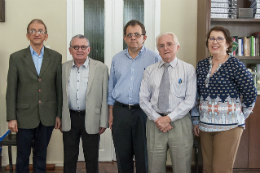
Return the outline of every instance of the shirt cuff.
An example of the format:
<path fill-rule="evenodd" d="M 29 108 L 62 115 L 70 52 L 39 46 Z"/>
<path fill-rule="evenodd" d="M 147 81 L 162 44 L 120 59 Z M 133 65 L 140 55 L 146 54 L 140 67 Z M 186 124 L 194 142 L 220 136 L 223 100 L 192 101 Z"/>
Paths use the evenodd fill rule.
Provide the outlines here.
<path fill-rule="evenodd" d="M 192 117 L 192 124 L 195 125 L 199 125 L 199 117 Z"/>

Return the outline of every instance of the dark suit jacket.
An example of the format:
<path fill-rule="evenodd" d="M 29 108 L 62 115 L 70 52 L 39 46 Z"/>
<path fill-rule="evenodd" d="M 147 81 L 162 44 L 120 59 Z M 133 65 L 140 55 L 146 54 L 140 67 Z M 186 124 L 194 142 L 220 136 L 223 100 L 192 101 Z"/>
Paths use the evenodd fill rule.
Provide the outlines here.
<path fill-rule="evenodd" d="M 31 54 L 29 46 L 28 48 L 21 50 L 11 54 L 9 62 L 9 67 L 7 83 L 6 103 L 7 107 L 7 121 L 12 120 L 17 120 L 18 124 L 18 128 L 29 129 L 36 128 L 40 122 L 45 126 L 54 126 L 55 124 L 56 116 L 61 117 L 62 102 L 62 98 L 61 65 L 62 57 L 59 53 L 45 47 L 41 70 L 39 75 L 37 74 L 35 66 Z"/>

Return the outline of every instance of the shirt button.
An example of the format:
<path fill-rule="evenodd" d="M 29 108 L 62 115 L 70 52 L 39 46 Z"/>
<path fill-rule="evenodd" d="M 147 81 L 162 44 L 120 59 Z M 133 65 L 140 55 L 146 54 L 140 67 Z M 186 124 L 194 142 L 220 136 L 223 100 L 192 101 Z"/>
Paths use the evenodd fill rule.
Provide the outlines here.
<path fill-rule="evenodd" d="M 41 81 L 41 79 L 38 79 L 38 81 Z"/>
<path fill-rule="evenodd" d="M 76 81 L 79 82 L 79 80 Z"/>
<path fill-rule="evenodd" d="M 41 89 L 39 89 L 39 92 L 41 92 Z"/>
<path fill-rule="evenodd" d="M 39 100 L 39 103 L 41 103 L 41 100 Z"/>

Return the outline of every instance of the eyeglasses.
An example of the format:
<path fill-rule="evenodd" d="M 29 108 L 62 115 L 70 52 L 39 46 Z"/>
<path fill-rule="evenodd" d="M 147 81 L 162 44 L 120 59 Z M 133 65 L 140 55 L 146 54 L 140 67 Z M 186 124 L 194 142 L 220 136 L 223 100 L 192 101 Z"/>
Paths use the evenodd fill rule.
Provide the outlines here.
<path fill-rule="evenodd" d="M 29 33 L 32 34 L 36 34 L 37 33 L 42 35 L 47 33 L 41 30 L 38 31 L 34 30 L 30 30 Z"/>
<path fill-rule="evenodd" d="M 167 45 L 167 47 L 171 47 L 177 43 L 167 43 L 166 45 L 164 44 L 160 44 L 158 45 L 159 49 L 164 49 Z"/>
<path fill-rule="evenodd" d="M 140 38 L 142 34 L 143 35 L 146 35 L 144 34 L 134 33 L 130 33 L 126 35 L 126 37 L 131 38 L 133 36 L 137 38 Z"/>
<path fill-rule="evenodd" d="M 219 43 L 223 42 L 225 38 L 221 37 L 213 38 L 215 37 L 211 37 L 207 39 L 209 40 L 208 41 L 212 43 L 212 42 L 216 41 L 215 40 Z"/>
<path fill-rule="evenodd" d="M 81 46 L 75 45 L 77 46 L 71 46 L 73 49 L 78 50 L 79 50 L 80 47 L 82 49 L 80 50 L 85 50 L 90 46 Z"/>

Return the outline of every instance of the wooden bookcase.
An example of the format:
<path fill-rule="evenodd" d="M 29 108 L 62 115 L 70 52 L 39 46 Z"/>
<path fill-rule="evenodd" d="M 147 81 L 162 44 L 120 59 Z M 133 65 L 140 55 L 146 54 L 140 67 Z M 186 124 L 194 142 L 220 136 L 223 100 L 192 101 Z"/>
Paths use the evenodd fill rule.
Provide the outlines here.
<path fill-rule="evenodd" d="M 198 0 L 198 8 L 197 31 L 197 62 L 209 56 L 209 54 L 205 44 L 206 40 L 206 34 L 212 27 L 217 26 L 222 26 L 228 29 L 232 36 L 236 36 L 240 37 L 249 36 L 253 33 L 260 32 L 260 19 L 211 19 L 211 0 Z M 251 169 L 249 170 L 255 169 L 260 171 L 260 97 L 259 95 L 256 104 L 252 114 L 250 116 L 246 121 L 246 129 L 243 133 L 238 151 L 234 167 L 236 169 L 240 169 L 244 170 Z M 252 64 L 260 64 L 260 56 L 253 57 L 243 56 L 235 56 L 245 63 L 248 68 Z M 250 4 L 249 0 L 237 0 L 237 8 L 249 8 Z"/>

